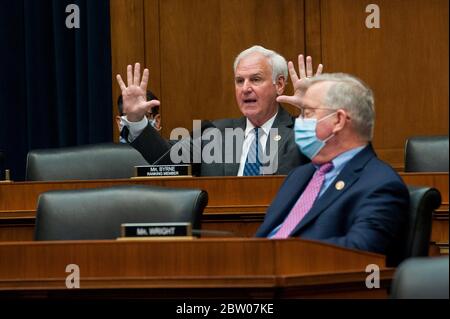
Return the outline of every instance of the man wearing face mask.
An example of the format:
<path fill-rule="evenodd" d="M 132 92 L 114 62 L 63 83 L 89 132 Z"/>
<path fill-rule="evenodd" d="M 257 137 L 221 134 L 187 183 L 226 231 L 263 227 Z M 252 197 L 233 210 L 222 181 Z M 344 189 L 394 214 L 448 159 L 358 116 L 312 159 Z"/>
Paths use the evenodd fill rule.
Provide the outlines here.
<path fill-rule="evenodd" d="M 300 108 L 301 114 L 296 121 L 294 129 L 296 142 L 302 153 L 309 157 L 312 162 L 294 169 L 288 176 L 268 210 L 264 221 L 258 230 L 256 236 L 278 239 L 293 237 L 317 240 L 350 248 L 388 255 L 388 264 L 397 264 L 401 259 L 399 252 L 407 219 L 407 213 L 409 206 L 409 193 L 404 183 L 398 175 L 390 166 L 378 159 L 371 145 L 374 121 L 374 101 L 372 92 L 361 80 L 346 74 L 323 74 L 310 79 L 298 79 L 293 63 L 289 61 L 289 70 L 295 91 L 294 96 L 281 96 L 276 100 L 288 103 Z"/>
<path fill-rule="evenodd" d="M 123 98 L 120 94 L 117 101 L 118 113 L 115 119 L 120 133 L 119 142 L 124 144 L 127 143 L 128 133 L 128 127 L 124 131 L 125 124 L 124 119 L 126 115 L 123 110 Z M 157 131 L 161 131 L 161 117 L 159 113 L 159 105 L 155 105 L 146 113 L 146 117 L 148 121 L 149 125 L 150 125 Z M 159 99 L 149 90 L 147 90 L 146 97 L 148 101 L 154 101 Z"/>

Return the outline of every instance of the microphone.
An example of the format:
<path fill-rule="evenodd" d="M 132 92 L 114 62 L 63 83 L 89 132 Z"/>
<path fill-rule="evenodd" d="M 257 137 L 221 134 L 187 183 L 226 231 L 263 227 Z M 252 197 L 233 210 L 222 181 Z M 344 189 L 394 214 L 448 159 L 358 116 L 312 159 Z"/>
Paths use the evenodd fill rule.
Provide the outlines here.
<path fill-rule="evenodd" d="M 161 155 L 157 160 L 152 163 L 152 165 L 158 165 L 160 162 L 173 164 L 170 159 L 165 158 L 171 151 L 174 146 L 177 145 L 181 146 L 182 150 L 189 146 L 191 163 L 192 165 L 192 155 L 194 152 L 194 147 L 196 146 L 194 142 L 194 137 L 200 136 L 200 144 L 201 142 L 201 137 L 203 133 L 206 129 L 213 128 L 217 128 L 211 121 L 207 120 L 202 120 L 200 129 L 194 130 L 190 132 L 189 136 L 186 137 L 171 145 L 168 150 Z"/>

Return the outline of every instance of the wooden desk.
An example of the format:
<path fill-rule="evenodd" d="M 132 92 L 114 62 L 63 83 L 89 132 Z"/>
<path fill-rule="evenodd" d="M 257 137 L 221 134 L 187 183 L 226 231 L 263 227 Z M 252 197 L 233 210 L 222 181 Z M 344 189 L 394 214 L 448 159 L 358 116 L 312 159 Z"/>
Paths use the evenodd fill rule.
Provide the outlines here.
<path fill-rule="evenodd" d="M 193 240 L 161 241 L 73 241 L 0 243 L 0 298 L 187 298 L 250 298 L 261 297 L 270 298 L 315 297 L 386 297 L 394 269 L 384 267 L 385 256 L 348 249 L 312 241 L 296 239 L 279 240 L 257 239 L 195 239 Z M 370 271 L 366 273 L 366 266 L 375 263 L 380 269 L 381 289 L 368 289 L 364 282 Z M 80 274 L 80 289 L 66 289 L 66 266 L 70 264 L 77 264 Z"/>
<path fill-rule="evenodd" d="M 33 239 L 36 204 L 39 194 L 48 190 L 90 188 L 114 186 L 128 184 L 156 185 L 155 186 L 196 188 L 206 190 L 209 195 L 209 203 L 205 211 L 202 227 L 205 229 L 230 230 L 243 237 L 252 237 L 258 226 L 263 220 L 265 211 L 277 192 L 279 187 L 284 179 L 284 176 L 275 176 L 273 177 L 221 177 L 209 178 L 205 177 L 197 178 L 163 178 L 108 180 L 48 182 L 24 182 L 5 184 L 0 184 L 0 241 L 29 240 Z"/>
<path fill-rule="evenodd" d="M 268 177 L 211 177 L 189 178 L 164 178 L 108 180 L 47 182 L 24 182 L 4 184 L 0 184 L 0 241 L 33 240 L 36 203 L 40 193 L 50 190 L 104 187 L 127 184 L 139 184 L 172 187 L 178 187 L 197 188 L 206 190 L 209 195 L 209 203 L 206 209 L 202 223 L 204 229 L 226 230 L 234 232 L 237 236 L 246 237 L 253 236 L 264 217 L 265 212 L 276 194 L 285 176 L 270 176 Z M 434 255 L 448 252 L 449 181 L 448 173 L 400 173 L 405 182 L 410 185 L 433 186 L 440 190 L 442 197 L 442 204 L 436 213 L 433 220 L 431 254 Z"/>

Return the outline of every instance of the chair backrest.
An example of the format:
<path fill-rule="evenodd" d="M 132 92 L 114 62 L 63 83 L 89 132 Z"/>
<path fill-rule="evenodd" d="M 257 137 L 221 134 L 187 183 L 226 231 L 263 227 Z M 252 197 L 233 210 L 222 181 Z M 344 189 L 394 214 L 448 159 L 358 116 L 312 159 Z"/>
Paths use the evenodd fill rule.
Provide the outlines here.
<path fill-rule="evenodd" d="M 149 165 L 139 152 L 127 144 L 102 143 L 54 149 L 49 149 L 33 150 L 28 153 L 26 171 L 26 180 L 31 181 L 64 180 L 78 180 L 101 179 L 126 178 L 134 176 L 134 166 L 143 165 Z"/>
<path fill-rule="evenodd" d="M 448 172 L 449 160 L 449 136 L 418 136 L 416 137 L 412 137 L 407 140 L 405 146 L 405 172 Z"/>
<path fill-rule="evenodd" d="M 152 186 L 132 185 L 124 185 L 115 187 L 87 189 L 52 191 L 42 193 L 38 199 L 35 233 L 35 240 L 69 240 L 102 239 L 115 239 L 120 236 L 120 227 L 122 223 L 176 222 L 191 222 L 193 229 L 199 229 L 202 213 L 208 202 L 208 196 L 205 191 L 193 189 L 177 189 Z"/>
<path fill-rule="evenodd" d="M 390 297 L 394 299 L 449 299 L 449 256 L 443 256 L 441 257 L 412 258 L 405 261 L 396 270 L 392 284 L 392 288 Z"/>
<path fill-rule="evenodd" d="M 407 229 L 405 247 L 403 253 L 403 259 L 413 257 L 428 256 L 429 245 L 431 234 L 432 214 L 441 204 L 441 194 L 436 188 L 424 187 L 408 186 L 410 197 L 410 202 L 409 217 Z"/>

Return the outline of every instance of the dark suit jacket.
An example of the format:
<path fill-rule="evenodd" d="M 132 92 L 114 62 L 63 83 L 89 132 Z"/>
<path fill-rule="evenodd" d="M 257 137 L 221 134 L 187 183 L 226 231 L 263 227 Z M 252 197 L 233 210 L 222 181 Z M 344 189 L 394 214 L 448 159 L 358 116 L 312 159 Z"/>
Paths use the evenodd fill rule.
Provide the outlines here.
<path fill-rule="evenodd" d="M 317 240 L 349 248 L 353 248 L 388 255 L 389 263 L 397 263 L 393 261 L 398 257 L 400 247 L 407 221 L 407 215 L 409 207 L 409 194 L 406 186 L 396 172 L 389 166 L 377 158 L 370 144 L 352 159 L 347 164 L 325 192 L 313 205 L 311 209 L 295 229 L 292 234 L 301 238 Z M 315 167 L 311 163 L 294 169 L 285 180 L 278 193 L 268 210 L 264 221 L 256 233 L 257 237 L 267 237 L 274 228 L 282 223 L 305 188 L 315 171 Z M 335 186 L 337 181 L 342 181 L 346 184 L 342 190 L 337 190 Z"/>
<path fill-rule="evenodd" d="M 278 128 L 278 134 L 280 138 L 277 144 L 277 169 L 273 174 L 287 174 L 294 168 L 302 164 L 309 162 L 309 159 L 302 154 L 295 142 L 293 129 L 295 118 L 281 107 L 279 107 L 278 113 L 274 121 L 272 128 Z M 149 124 L 145 130 L 130 144 L 141 153 L 148 163 L 152 164 L 163 156 L 167 158 L 165 154 L 174 143 L 163 139 Z M 239 169 L 239 162 L 240 156 L 239 155 L 230 163 L 226 163 L 223 156 L 221 163 L 201 163 L 199 175 L 204 176 L 236 176 Z M 245 130 L 246 126 L 246 118 L 242 117 L 238 119 L 227 119 L 217 120 L 213 122 L 216 128 L 221 132 L 224 137 L 225 128 L 240 128 Z M 225 140 L 223 137 L 222 141 L 222 154 L 225 154 Z M 242 145 L 238 145 L 235 149 L 242 150 Z M 268 139 L 267 143 L 271 142 Z"/>

